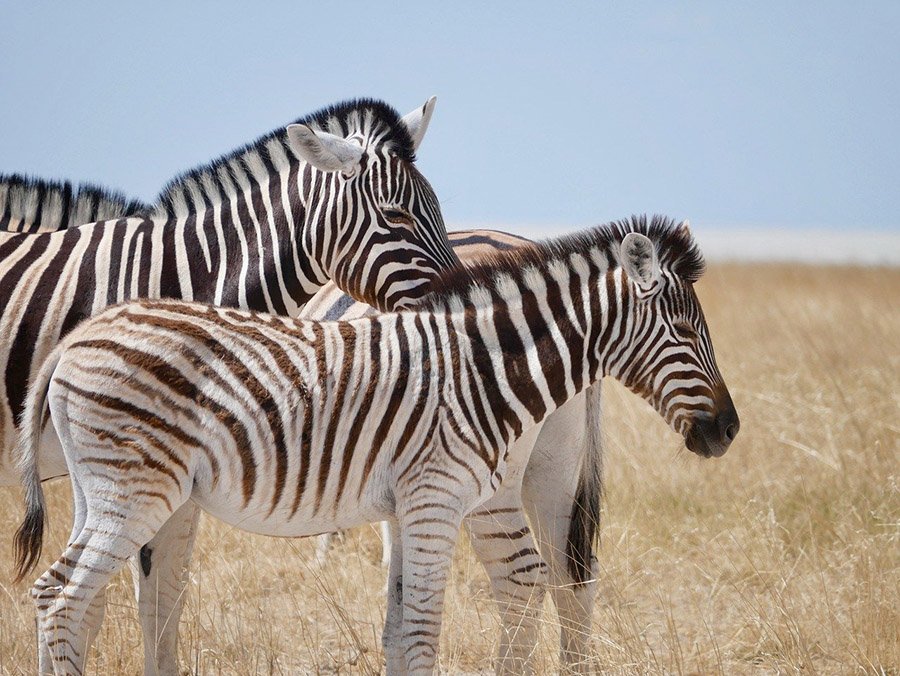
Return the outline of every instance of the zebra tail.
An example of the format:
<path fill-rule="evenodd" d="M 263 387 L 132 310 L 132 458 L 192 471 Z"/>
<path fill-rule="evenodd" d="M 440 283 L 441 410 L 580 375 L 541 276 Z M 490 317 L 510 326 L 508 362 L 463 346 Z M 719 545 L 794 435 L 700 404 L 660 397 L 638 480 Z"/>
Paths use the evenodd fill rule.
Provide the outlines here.
<path fill-rule="evenodd" d="M 587 414 L 587 427 L 585 439 L 585 451 L 578 486 L 571 510 L 566 549 L 566 555 L 568 570 L 571 577 L 577 584 L 584 584 L 593 578 L 592 558 L 595 544 L 599 544 L 599 528 L 602 492 L 602 478 L 603 460 L 602 437 L 600 431 L 601 408 L 600 401 L 600 383 L 590 389 L 586 398 Z"/>
<path fill-rule="evenodd" d="M 47 393 L 51 379 L 60 360 L 62 352 L 58 347 L 46 360 L 39 371 L 29 390 L 20 422 L 18 445 L 19 468 L 25 493 L 26 514 L 15 535 L 14 546 L 16 573 L 15 582 L 21 581 L 34 568 L 41 553 L 46 519 L 46 505 L 40 477 L 38 452 L 45 418 Z"/>

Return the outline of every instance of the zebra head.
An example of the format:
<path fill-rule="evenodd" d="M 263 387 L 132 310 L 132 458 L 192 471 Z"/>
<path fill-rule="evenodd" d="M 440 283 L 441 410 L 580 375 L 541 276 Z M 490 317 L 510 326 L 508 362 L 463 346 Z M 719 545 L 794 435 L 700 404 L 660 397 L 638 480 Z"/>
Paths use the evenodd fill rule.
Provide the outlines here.
<path fill-rule="evenodd" d="M 737 434 L 740 426 L 738 415 L 717 365 L 707 324 L 693 285 L 703 272 L 704 264 L 686 221 L 676 227 L 655 221 L 647 228 L 647 234 L 632 231 L 622 238 L 619 253 L 623 303 L 632 310 L 626 313 L 625 327 L 632 332 L 630 352 L 617 358 L 619 377 L 626 386 L 650 402 L 671 427 L 684 437 L 688 449 L 703 457 L 717 457 L 723 455 Z"/>
<path fill-rule="evenodd" d="M 415 155 L 430 122 L 436 99 L 432 97 L 421 107 L 401 118 L 393 109 L 377 101 L 357 101 L 324 111 L 303 123 L 287 126 L 287 140 L 295 155 L 308 163 L 310 175 L 302 179 L 301 198 L 307 193 L 307 218 L 313 218 L 305 245 L 320 254 L 327 276 L 352 297 L 386 311 L 413 304 L 427 291 L 430 282 L 439 271 L 460 263 L 450 246 L 437 197 L 426 178 L 415 168 Z M 315 191 L 317 187 L 328 197 L 322 201 L 307 190 Z"/>

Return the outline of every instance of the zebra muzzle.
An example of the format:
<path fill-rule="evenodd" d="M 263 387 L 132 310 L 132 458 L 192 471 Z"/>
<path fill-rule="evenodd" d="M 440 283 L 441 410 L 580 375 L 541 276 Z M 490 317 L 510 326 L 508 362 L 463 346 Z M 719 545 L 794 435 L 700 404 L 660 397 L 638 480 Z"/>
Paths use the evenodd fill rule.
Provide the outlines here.
<path fill-rule="evenodd" d="M 685 441 L 689 450 L 703 457 L 721 457 L 726 452 L 740 430 L 740 420 L 729 393 L 724 386 L 719 386 L 716 390 L 716 404 L 714 416 L 709 417 L 695 418 L 692 422 L 685 435 Z"/>

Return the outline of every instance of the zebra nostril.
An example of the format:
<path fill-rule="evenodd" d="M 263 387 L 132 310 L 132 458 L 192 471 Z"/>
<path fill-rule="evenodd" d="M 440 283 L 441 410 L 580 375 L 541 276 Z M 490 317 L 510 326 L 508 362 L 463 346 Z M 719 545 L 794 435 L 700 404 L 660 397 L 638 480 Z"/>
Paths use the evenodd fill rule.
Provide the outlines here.
<path fill-rule="evenodd" d="M 737 427 L 734 423 L 727 426 L 725 431 L 725 435 L 729 442 L 733 441 L 737 434 Z"/>
<path fill-rule="evenodd" d="M 733 409 L 725 414 L 720 418 L 719 428 L 722 436 L 722 440 L 730 444 L 738 434 L 740 427 L 740 421 L 736 413 Z"/>

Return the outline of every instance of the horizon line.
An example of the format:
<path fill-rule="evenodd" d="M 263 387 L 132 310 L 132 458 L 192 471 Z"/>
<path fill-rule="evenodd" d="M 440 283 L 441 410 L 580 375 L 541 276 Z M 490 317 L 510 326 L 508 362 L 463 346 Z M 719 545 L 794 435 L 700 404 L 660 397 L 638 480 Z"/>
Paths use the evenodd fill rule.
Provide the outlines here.
<path fill-rule="evenodd" d="M 706 258 L 713 262 L 797 262 L 811 264 L 853 264 L 871 266 L 900 266 L 900 228 L 894 231 L 877 228 L 855 228 L 840 230 L 828 227 L 730 226 L 697 224 L 692 222 L 691 228 Z M 503 231 L 534 239 L 546 239 L 580 231 L 586 228 L 529 224 L 468 224 L 454 223 L 448 229 L 452 231 L 486 229 Z"/>

